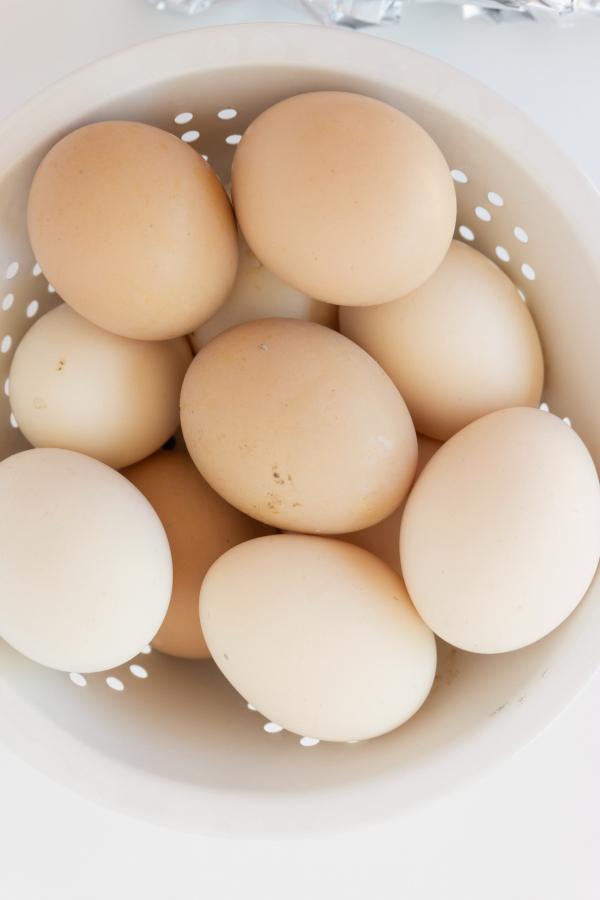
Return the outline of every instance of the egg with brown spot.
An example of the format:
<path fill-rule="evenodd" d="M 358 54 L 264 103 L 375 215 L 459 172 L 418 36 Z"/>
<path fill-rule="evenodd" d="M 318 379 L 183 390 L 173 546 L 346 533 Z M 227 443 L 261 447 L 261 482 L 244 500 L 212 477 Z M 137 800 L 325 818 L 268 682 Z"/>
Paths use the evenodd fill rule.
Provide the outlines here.
<path fill-rule="evenodd" d="M 181 422 L 187 448 L 203 476 L 222 497 L 248 515 L 279 528 L 316 533 L 343 533 L 367 527 L 389 515 L 403 501 L 413 480 L 417 462 L 417 444 L 414 428 L 402 397 L 378 364 L 355 344 L 329 328 L 310 322 L 279 317 L 242 323 L 215 337 L 195 358 L 186 375 L 181 392 Z"/>
<path fill-rule="evenodd" d="M 11 364 L 10 375 L 10 403 L 22 433 L 35 447 L 60 447 L 89 455 L 114 468 L 130 465 L 158 450 L 177 429 L 179 422 L 179 394 L 185 373 L 193 357 L 186 338 L 175 338 L 168 341 L 143 341 L 126 338 L 100 328 L 81 316 L 66 304 L 61 304 L 37 320 L 19 343 Z"/>

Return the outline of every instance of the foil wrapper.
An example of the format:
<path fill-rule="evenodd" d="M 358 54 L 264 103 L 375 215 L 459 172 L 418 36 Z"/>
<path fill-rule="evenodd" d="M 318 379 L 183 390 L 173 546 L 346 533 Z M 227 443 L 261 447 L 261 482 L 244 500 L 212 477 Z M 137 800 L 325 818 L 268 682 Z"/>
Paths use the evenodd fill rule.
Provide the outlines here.
<path fill-rule="evenodd" d="M 464 19 L 482 15 L 496 22 L 500 22 L 523 16 L 530 19 L 554 19 L 561 24 L 566 24 L 575 17 L 583 15 L 600 15 L 600 0 L 475 0 L 467 4 L 454 0 L 441 0 L 462 6 Z M 372 25 L 395 24 L 400 21 L 404 2 L 440 2 L 440 0 L 287 0 L 300 9 L 309 12 L 315 19 L 323 24 L 357 29 Z M 170 10 L 189 15 L 199 14 L 206 9 L 238 0 L 148 0 L 151 6 L 159 10 Z"/>

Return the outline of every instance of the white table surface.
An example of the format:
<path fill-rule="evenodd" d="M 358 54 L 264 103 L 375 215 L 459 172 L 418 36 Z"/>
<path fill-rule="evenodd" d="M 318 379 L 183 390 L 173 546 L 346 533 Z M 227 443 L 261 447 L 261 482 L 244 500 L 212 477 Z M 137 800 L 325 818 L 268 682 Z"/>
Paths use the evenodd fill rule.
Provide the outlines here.
<path fill-rule="evenodd" d="M 49 780 L 0 744 L 0 896 L 8 900 L 255 900 L 397 900 L 597 900 L 600 893 L 600 682 L 598 675 L 555 723 L 515 757 L 464 790 L 397 820 L 340 836 L 277 842 L 247 842 L 196 837 L 142 823 L 98 806 Z M 407 6 L 402 24 L 366 30 L 441 58 L 491 86 L 521 108 L 553 137 L 598 186 L 600 179 L 600 19 L 579 20 L 565 27 L 522 20 L 496 25 L 480 17 L 463 21 L 460 8 L 436 5 Z M 160 35 L 205 25 L 250 21 L 312 21 L 308 15 L 274 0 L 242 0 L 192 18 L 154 11 L 142 0 L 2 0 L 0 7 L 0 119 L 57 78 L 107 53 Z"/>

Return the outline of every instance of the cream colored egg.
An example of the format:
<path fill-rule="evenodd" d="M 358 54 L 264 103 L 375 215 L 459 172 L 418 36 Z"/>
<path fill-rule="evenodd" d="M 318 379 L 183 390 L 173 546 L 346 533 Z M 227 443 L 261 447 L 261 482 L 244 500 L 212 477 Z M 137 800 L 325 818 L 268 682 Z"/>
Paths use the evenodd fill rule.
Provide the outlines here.
<path fill-rule="evenodd" d="M 200 627 L 199 610 L 200 587 L 207 571 L 214 561 L 232 547 L 243 541 L 274 533 L 274 529 L 253 520 L 229 505 L 205 482 L 187 453 L 179 451 L 162 451 L 124 470 L 122 474 L 138 488 L 151 504 L 165 528 L 173 559 L 173 588 L 169 607 L 163 623 L 151 643 L 154 648 L 175 656 L 189 658 L 205 658 L 211 656 Z"/>
<path fill-rule="evenodd" d="M 89 124 L 67 135 L 50 150 L 38 168 L 29 194 L 28 225 L 33 252 L 46 277 L 62 298 L 78 312 L 102 328 L 127 337 L 145 340 L 163 340 L 185 335 L 211 317 L 230 292 L 237 266 L 237 232 L 230 202 L 216 174 L 204 159 L 186 143 L 166 131 L 137 122 L 111 121 Z"/>
<path fill-rule="evenodd" d="M 209 484 L 227 501 L 250 516 L 280 529 L 317 533 L 341 533 L 367 527 L 389 515 L 406 496 L 414 477 L 417 461 L 416 434 L 402 397 L 379 365 L 358 346 L 332 330 L 316 324 L 293 319 L 273 318 L 244 323 L 217 336 L 196 356 L 185 377 L 181 397 L 181 420 L 183 433 L 190 455 Z"/>
<path fill-rule="evenodd" d="M 417 287 L 430 276 L 442 260 L 451 241 L 456 219 L 456 195 L 450 171 L 439 149 L 423 128 L 402 112 L 376 99 L 346 92 L 327 91 L 303 94 L 283 100 L 262 113 L 246 130 L 236 150 L 231 174 L 233 203 L 240 227 L 257 258 L 281 279 L 311 297 L 339 305 L 362 306 L 390 301 Z"/>
<path fill-rule="evenodd" d="M 371 552 L 385 562 L 399 574 L 402 575 L 399 548 L 399 539 L 401 522 L 406 502 L 406 498 L 393 513 L 381 522 L 362 530 L 342 535 L 344 540 Z M 415 479 L 417 479 L 424 467 L 441 445 L 439 441 L 417 434 L 418 454 L 418 461 Z"/>
<path fill-rule="evenodd" d="M 401 526 L 400 545 L 402 568 L 408 591 L 419 613 L 436 634 L 456 647 L 479 653 L 499 653 L 526 646 L 552 631 L 570 614 L 583 597 L 595 573 L 600 554 L 600 487 L 594 464 L 583 442 L 567 424 L 549 413 L 528 408 L 513 408 L 492 413 L 464 428 L 439 449 L 417 481 L 407 502 Z"/>
<path fill-rule="evenodd" d="M 338 307 L 315 300 L 285 284 L 263 265 L 248 246 L 244 238 L 240 233 L 240 251 L 237 275 L 230 295 L 214 316 L 190 335 L 190 340 L 196 353 L 215 336 L 228 328 L 246 321 L 271 317 L 281 317 L 296 318 L 314 322 L 334 329 L 338 328 Z"/>
<path fill-rule="evenodd" d="M 115 468 L 132 464 L 156 451 L 177 429 L 179 422 L 179 394 L 185 373 L 193 357 L 186 338 L 177 338 L 167 341 L 138 341 L 111 333 L 92 324 L 63 303 L 39 319 L 26 334 L 17 348 L 10 368 L 10 403 L 21 430 L 30 443 L 38 447 L 60 447 L 89 455 Z"/>
<path fill-rule="evenodd" d="M 168 607 L 172 584 L 172 566 L 168 540 L 158 517 L 144 496 L 120 474 L 94 459 L 72 451 L 57 449 L 34 449 L 7 458 L 0 463 L 0 636 L 17 650 L 37 662 L 55 669 L 78 672 L 92 672 L 113 668 L 131 659 L 147 645 L 162 623 Z"/>
<path fill-rule="evenodd" d="M 478 251 L 458 241 L 453 241 L 448 254 L 433 275 L 417 289 L 395 301 L 368 308 L 346 308 L 340 311 L 341 332 L 361 346 L 380 363 L 402 393 L 418 431 L 443 441 L 473 421 L 493 411 L 513 406 L 539 406 L 543 386 L 544 365 L 540 343 L 532 317 L 514 285 L 502 270 Z"/>
<path fill-rule="evenodd" d="M 345 542 L 303 535 L 277 535 L 243 543 L 221 556 L 208 572 L 201 589 L 200 608 L 202 627 L 215 662 L 234 687 L 260 712 L 284 728 L 301 735 L 328 741 L 350 741 L 374 737 L 396 728 L 414 714 L 427 697 L 435 676 L 436 652 L 434 636 L 415 611 L 399 575 L 369 552 Z"/>

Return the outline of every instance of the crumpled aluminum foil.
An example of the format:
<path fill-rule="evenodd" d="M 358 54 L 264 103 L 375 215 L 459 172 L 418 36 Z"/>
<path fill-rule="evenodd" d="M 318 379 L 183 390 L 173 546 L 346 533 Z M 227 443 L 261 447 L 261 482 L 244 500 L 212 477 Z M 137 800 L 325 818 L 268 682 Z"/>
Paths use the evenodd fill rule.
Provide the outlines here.
<path fill-rule="evenodd" d="M 553 19 L 565 24 L 576 16 L 593 14 L 600 15 L 600 0 L 474 0 L 466 5 L 458 0 L 441 0 L 463 6 L 464 18 L 482 15 L 497 22 L 517 17 L 526 17 L 530 19 Z M 441 2 L 437 0 L 292 0 L 295 6 L 309 13 L 322 24 L 340 26 L 357 29 L 372 25 L 395 24 L 400 21 L 404 2 Z M 191 15 L 200 13 L 204 10 L 234 0 L 147 0 L 157 10 L 169 10 Z"/>

